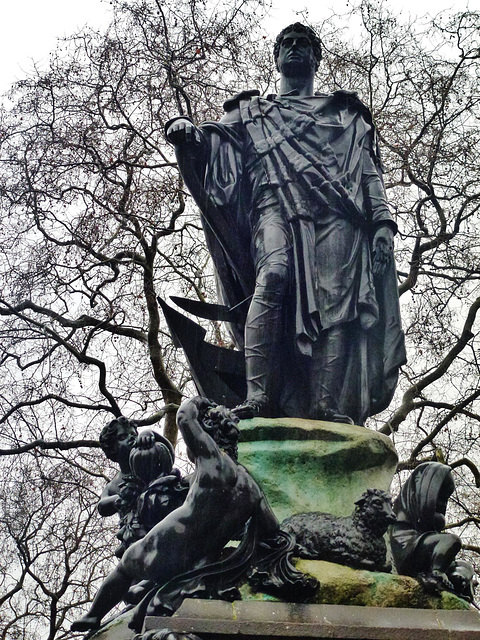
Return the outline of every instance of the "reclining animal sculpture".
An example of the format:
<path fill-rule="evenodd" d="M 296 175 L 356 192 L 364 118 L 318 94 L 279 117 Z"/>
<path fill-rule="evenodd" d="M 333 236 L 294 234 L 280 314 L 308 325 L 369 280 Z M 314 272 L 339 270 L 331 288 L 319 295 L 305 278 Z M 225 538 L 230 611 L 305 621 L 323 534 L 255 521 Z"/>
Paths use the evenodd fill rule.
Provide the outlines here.
<path fill-rule="evenodd" d="M 368 489 L 355 504 L 355 509 L 352 515 L 343 517 L 320 512 L 315 512 L 296 514 L 284 520 L 281 529 L 294 535 L 296 539 L 296 553 L 302 558 L 323 560 L 348 566 L 355 569 L 390 572 L 391 564 L 386 561 L 386 545 L 383 537 L 389 527 L 396 519 L 393 509 L 390 495 L 382 490 Z"/>

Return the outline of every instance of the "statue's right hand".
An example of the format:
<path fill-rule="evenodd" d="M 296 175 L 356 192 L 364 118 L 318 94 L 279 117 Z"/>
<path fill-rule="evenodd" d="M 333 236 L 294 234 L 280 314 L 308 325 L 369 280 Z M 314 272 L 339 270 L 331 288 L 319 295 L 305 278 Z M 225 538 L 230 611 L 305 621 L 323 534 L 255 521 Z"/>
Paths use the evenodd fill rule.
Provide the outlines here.
<path fill-rule="evenodd" d="M 146 429 L 138 434 L 135 444 L 135 448 L 142 449 L 149 449 L 154 446 L 156 441 L 154 432 L 148 429 Z"/>
<path fill-rule="evenodd" d="M 200 144 L 201 140 L 201 136 L 197 127 L 189 120 L 185 118 L 180 118 L 175 120 L 166 130 L 166 137 L 168 141 L 177 146 L 182 145 L 187 145 Z"/>

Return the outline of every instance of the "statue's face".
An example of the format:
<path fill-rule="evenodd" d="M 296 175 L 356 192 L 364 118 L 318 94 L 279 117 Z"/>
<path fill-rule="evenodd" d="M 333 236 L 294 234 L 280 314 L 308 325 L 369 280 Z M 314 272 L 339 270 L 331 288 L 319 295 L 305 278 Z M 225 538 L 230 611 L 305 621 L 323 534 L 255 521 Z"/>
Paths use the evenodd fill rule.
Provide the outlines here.
<path fill-rule="evenodd" d="M 316 68 L 316 61 L 310 41 L 306 33 L 291 31 L 284 35 L 281 43 L 277 61 L 278 70 L 284 75 L 288 77 L 300 76 L 302 77 L 310 75 Z"/>
<path fill-rule="evenodd" d="M 125 424 L 119 423 L 117 430 L 116 447 L 118 457 L 124 457 L 128 458 L 129 454 L 135 443 L 137 435 L 136 429 L 130 424 Z"/>

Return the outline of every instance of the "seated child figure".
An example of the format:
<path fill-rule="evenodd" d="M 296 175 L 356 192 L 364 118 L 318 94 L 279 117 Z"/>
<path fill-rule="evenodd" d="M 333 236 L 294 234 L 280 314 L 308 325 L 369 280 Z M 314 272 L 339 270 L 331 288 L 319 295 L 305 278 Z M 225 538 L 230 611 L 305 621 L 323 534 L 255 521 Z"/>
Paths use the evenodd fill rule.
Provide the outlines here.
<path fill-rule="evenodd" d="M 397 516 L 397 522 L 392 526 L 390 534 L 392 553 L 396 568 L 399 574 L 416 577 L 429 592 L 437 593 L 442 590 L 458 591 L 456 575 L 460 568 L 455 558 L 461 547 L 461 542 L 458 536 L 449 532 L 444 532 L 447 503 L 455 488 L 452 471 L 449 466 L 436 462 L 425 462 L 416 467 L 404 485 L 394 504 L 394 510 Z M 463 592 L 457 594 L 465 598 L 465 588 L 461 588 Z"/>

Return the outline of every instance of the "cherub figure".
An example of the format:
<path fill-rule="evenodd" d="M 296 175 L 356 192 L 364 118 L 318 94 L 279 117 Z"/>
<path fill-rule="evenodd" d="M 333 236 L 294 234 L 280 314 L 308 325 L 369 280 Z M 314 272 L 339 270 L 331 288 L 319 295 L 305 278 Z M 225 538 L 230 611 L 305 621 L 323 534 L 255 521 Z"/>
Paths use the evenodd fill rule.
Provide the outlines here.
<path fill-rule="evenodd" d="M 131 479 L 131 472 L 129 460 L 131 450 L 137 442 L 138 430 L 136 421 L 120 416 L 107 424 L 102 430 L 99 437 L 100 446 L 107 458 L 119 464 L 120 470 L 112 480 L 105 486 L 98 503 L 97 508 L 101 516 L 106 517 L 113 515 L 118 512 L 121 500 L 127 500 L 126 486 Z M 147 430 L 142 433 L 139 443 L 142 447 L 151 446 L 155 441 L 155 435 L 153 431 Z"/>
<path fill-rule="evenodd" d="M 101 432 L 99 439 L 101 447 L 107 458 L 119 464 L 120 470 L 104 489 L 97 506 L 100 516 L 107 517 L 118 513 L 120 517 L 120 527 L 117 536 L 121 543 L 116 552 L 117 557 L 121 557 L 128 546 L 133 542 L 144 535 L 150 527 L 181 503 L 175 499 L 169 507 L 165 504 L 163 510 L 157 506 L 153 511 L 145 504 L 145 496 L 141 505 L 138 500 L 154 481 L 162 482 L 165 487 L 180 483 L 180 474 L 178 470 L 172 470 L 174 459 L 174 450 L 170 442 L 160 434 L 148 429 L 138 433 L 137 422 L 122 416 L 108 423 Z M 137 458 L 136 466 L 131 463 Z M 175 493 L 173 487 L 171 493 Z"/>
<path fill-rule="evenodd" d="M 198 583 L 198 578 L 203 572 L 210 577 L 232 563 L 228 558 L 222 563 L 222 553 L 227 543 L 241 535 L 248 522 L 247 531 L 239 548 L 246 549 L 239 564 L 247 569 L 246 562 L 251 560 L 257 541 L 275 540 L 279 533 L 279 525 L 260 488 L 245 468 L 236 462 L 236 447 L 239 433 L 236 424 L 239 420 L 224 407 L 216 407 L 208 400 L 198 397 L 182 403 L 177 415 L 177 422 L 195 468 L 184 504 L 155 525 L 144 537 L 133 544 L 126 550 L 118 565 L 104 580 L 87 615 L 76 621 L 71 630 L 80 631 L 98 628 L 103 617 L 124 598 L 133 582 L 148 580 L 161 587 L 170 585 L 179 579 L 179 584 L 186 585 L 190 595 Z M 308 579 L 290 565 L 294 583 L 303 584 L 306 594 L 312 595 L 318 586 L 316 582 Z M 238 572 L 238 566 L 233 566 L 234 572 Z"/>

